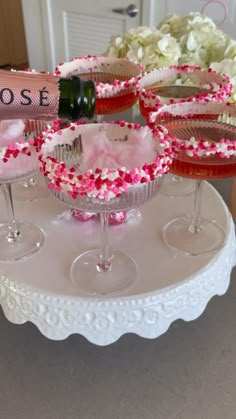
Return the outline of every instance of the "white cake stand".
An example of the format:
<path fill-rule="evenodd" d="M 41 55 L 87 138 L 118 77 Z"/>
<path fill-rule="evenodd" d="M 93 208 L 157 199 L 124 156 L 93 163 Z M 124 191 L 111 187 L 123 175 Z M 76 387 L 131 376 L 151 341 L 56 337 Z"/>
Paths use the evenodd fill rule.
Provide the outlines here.
<path fill-rule="evenodd" d="M 46 233 L 45 244 L 37 254 L 20 262 L 8 263 L 0 263 L 0 303 L 8 320 L 14 323 L 21 324 L 29 321 L 35 324 L 44 336 L 51 339 L 58 340 L 67 338 L 70 334 L 81 334 L 94 344 L 101 345 L 111 344 L 124 334 L 133 333 L 146 338 L 155 338 L 163 334 L 177 318 L 189 321 L 199 317 L 212 297 L 226 292 L 229 285 L 231 272 L 236 262 L 236 241 L 233 221 L 227 208 L 220 196 L 213 187 L 205 182 L 203 196 L 203 213 L 211 216 L 227 230 L 227 238 L 224 248 L 214 256 L 196 257 L 186 256 L 175 253 L 166 247 L 162 239 L 162 227 L 167 221 L 191 209 L 192 196 L 179 199 L 166 197 L 161 195 L 141 209 L 140 214 L 131 214 L 127 224 L 110 227 L 110 244 L 120 248 L 136 260 L 138 267 L 138 279 L 131 288 L 115 297 L 89 298 L 79 293 L 69 279 L 69 268 L 75 257 L 81 252 L 97 246 L 99 239 L 99 225 L 95 220 L 83 223 L 76 220 L 68 220 L 64 217 L 57 217 L 68 209 L 52 197 L 32 202 L 17 202 L 17 213 L 42 227 Z"/>

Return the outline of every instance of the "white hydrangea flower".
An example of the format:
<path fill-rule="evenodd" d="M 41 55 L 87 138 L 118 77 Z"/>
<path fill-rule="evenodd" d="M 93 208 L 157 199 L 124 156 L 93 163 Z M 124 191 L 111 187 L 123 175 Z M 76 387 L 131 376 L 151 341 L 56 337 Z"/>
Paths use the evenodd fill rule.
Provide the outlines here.
<path fill-rule="evenodd" d="M 207 66 L 205 66 L 206 56 L 206 52 L 203 50 L 198 50 L 200 51 L 196 51 L 185 53 L 183 53 L 180 58 L 179 63 L 181 65 L 187 64 L 190 65 L 197 65 L 203 67 L 203 68 Z"/>
<path fill-rule="evenodd" d="M 193 13 L 193 12 L 189 14 L 188 25 L 189 28 L 201 31 L 210 32 L 216 30 L 216 25 L 210 17 L 204 16 L 200 13 L 199 12 Z"/>
<path fill-rule="evenodd" d="M 158 26 L 159 29 L 164 33 L 168 33 L 170 34 L 178 40 L 183 35 L 184 31 L 186 28 L 189 17 L 187 16 L 180 17 L 175 14 L 168 14 L 167 17 L 162 20 Z"/>
<path fill-rule="evenodd" d="M 224 52 L 224 58 L 235 59 L 236 57 L 236 41 L 231 39 L 230 39 L 228 43 L 227 47 Z M 219 61 L 221 60 L 216 60 Z"/>
<path fill-rule="evenodd" d="M 107 52 L 106 52 L 108 56 L 124 57 L 128 57 L 129 59 L 137 64 L 142 64 L 146 71 L 156 67 L 167 66 L 173 64 L 177 64 L 181 54 L 180 46 L 175 38 L 168 34 L 163 33 L 155 27 L 138 26 L 140 27 L 130 29 L 125 35 L 112 36 Z"/>
<path fill-rule="evenodd" d="M 233 93 L 231 97 L 231 101 L 236 101 L 236 41 L 231 39 L 231 37 L 218 28 L 212 19 L 197 12 L 195 13 L 191 12 L 188 16 L 179 16 L 175 14 L 170 14 L 163 19 L 158 26 L 140 26 L 131 29 L 123 35 L 118 34 L 112 36 L 106 53 L 108 56 L 121 58 L 127 57 L 132 61 L 143 66 L 143 69 L 146 71 L 175 64 L 184 65 L 182 64 L 198 65 L 204 68 L 211 66 L 215 70 L 226 73 L 232 78 L 233 87 Z M 184 83 L 185 79 L 180 81 Z"/>

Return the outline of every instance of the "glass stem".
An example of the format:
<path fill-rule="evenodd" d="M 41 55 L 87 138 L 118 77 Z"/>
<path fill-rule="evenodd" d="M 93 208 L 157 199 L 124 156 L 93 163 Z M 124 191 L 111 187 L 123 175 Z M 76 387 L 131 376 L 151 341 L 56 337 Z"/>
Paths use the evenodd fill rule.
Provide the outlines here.
<path fill-rule="evenodd" d="M 33 177 L 26 179 L 23 183 L 24 187 L 26 188 L 30 188 L 35 186 L 36 184 L 36 182 L 35 177 Z"/>
<path fill-rule="evenodd" d="M 96 118 L 95 123 L 102 123 L 102 122 L 104 119 L 104 115 L 100 114 L 95 116 L 97 117 Z"/>
<path fill-rule="evenodd" d="M 100 272 L 106 272 L 111 270 L 111 262 L 109 254 L 108 239 L 108 223 L 109 213 L 105 212 L 104 213 L 100 213 L 100 226 L 101 232 L 100 245 L 100 249 L 97 264 L 97 271 Z"/>
<path fill-rule="evenodd" d="M 200 218 L 201 208 L 202 190 L 203 184 L 202 180 L 197 180 L 196 182 L 194 198 L 194 204 L 191 218 L 191 222 L 189 227 L 189 231 L 195 234 L 199 233 L 201 230 L 201 216 Z"/>
<path fill-rule="evenodd" d="M 172 181 L 177 182 L 181 181 L 182 179 L 182 178 L 176 175 L 172 175 Z"/>
<path fill-rule="evenodd" d="M 17 227 L 17 222 L 15 218 L 14 208 L 13 203 L 12 190 L 11 185 L 12 184 L 8 183 L 2 185 L 3 188 L 6 205 L 8 218 L 8 230 L 7 228 L 6 238 L 9 243 L 13 243 L 19 240 L 20 234 L 20 232 Z"/>

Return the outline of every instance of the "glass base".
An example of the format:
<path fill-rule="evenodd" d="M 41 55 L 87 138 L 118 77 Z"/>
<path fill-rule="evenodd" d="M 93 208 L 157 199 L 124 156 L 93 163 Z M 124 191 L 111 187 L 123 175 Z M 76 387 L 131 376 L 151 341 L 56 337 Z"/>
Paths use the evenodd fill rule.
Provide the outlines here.
<path fill-rule="evenodd" d="M 97 114 L 95 117 L 95 119 L 93 119 L 93 123 L 100 123 L 104 120 L 104 116 L 106 115 L 102 114 Z"/>
<path fill-rule="evenodd" d="M 201 218 L 201 225 L 198 231 L 196 232 L 191 231 L 190 227 L 190 219 L 187 217 L 180 217 L 171 221 L 164 227 L 163 232 L 164 240 L 167 246 L 174 250 L 176 250 L 188 255 L 194 256 L 207 255 L 213 254 L 219 251 L 224 246 L 226 235 L 222 227 L 212 220 Z"/>
<path fill-rule="evenodd" d="M 31 178 L 24 181 L 15 183 L 13 187 L 14 189 L 14 199 L 18 200 L 19 201 L 33 201 L 39 199 L 46 198 L 49 196 L 49 192 L 48 192 L 45 180 L 38 177 L 34 177 L 36 178 Z"/>
<path fill-rule="evenodd" d="M 169 173 L 170 174 L 165 175 L 163 181 L 160 191 L 161 194 L 164 195 L 172 197 L 179 197 L 192 194 L 194 193 L 196 186 L 196 181 L 192 179 L 189 179 L 177 176 L 174 175 Z"/>
<path fill-rule="evenodd" d="M 8 224 L 0 224 L 0 261 L 12 261 L 22 259 L 27 256 L 33 254 L 39 250 L 44 242 L 45 235 L 42 229 L 30 223 L 23 221 L 17 221 L 17 227 L 20 233 L 18 238 L 16 238 L 14 242 L 9 242 L 7 238 Z"/>
<path fill-rule="evenodd" d="M 70 275 L 72 281 L 78 289 L 90 295 L 101 295 L 108 296 L 106 295 L 114 294 L 127 289 L 133 284 L 136 279 L 136 265 L 132 258 L 125 254 L 117 251 L 113 252 L 111 259 L 112 266 L 110 271 L 104 272 L 98 272 L 96 265 L 98 260 L 98 250 L 92 250 L 84 253 L 76 258 L 71 266 Z"/>

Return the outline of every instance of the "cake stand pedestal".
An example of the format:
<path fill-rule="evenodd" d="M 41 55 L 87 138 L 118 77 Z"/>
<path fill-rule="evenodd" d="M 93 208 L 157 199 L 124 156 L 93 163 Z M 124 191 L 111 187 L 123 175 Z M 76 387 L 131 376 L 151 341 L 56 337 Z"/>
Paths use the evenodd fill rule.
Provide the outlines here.
<path fill-rule="evenodd" d="M 156 338 L 163 334 L 176 319 L 190 321 L 200 316 L 213 296 L 224 294 L 228 288 L 232 269 L 236 262 L 236 247 L 235 230 L 231 215 L 219 194 L 211 185 L 204 182 L 202 213 L 216 220 L 227 232 L 225 247 L 215 255 L 200 257 L 192 257 L 176 253 L 165 246 L 162 237 L 162 228 L 165 223 L 191 209 L 193 197 L 175 198 L 166 197 L 160 194 L 138 212 L 130 213 L 128 223 L 110 227 L 110 245 L 127 253 L 137 262 L 138 278 L 131 288 L 113 297 L 105 297 L 87 296 L 78 291 L 69 278 L 69 269 L 72 262 L 78 254 L 97 246 L 99 242 L 99 222 L 92 220 L 84 223 L 74 219 L 67 220 L 63 213 L 68 209 L 52 197 L 30 202 L 16 202 L 16 210 L 18 215 L 42 227 L 46 234 L 45 244 L 35 255 L 19 262 L 0 263 L 0 303 L 7 319 L 11 322 L 21 324 L 29 321 L 35 324 L 43 335 L 50 339 L 59 340 L 67 338 L 71 334 L 80 334 L 96 345 L 107 345 L 117 341 L 122 334 L 133 333 L 146 338 Z"/>

